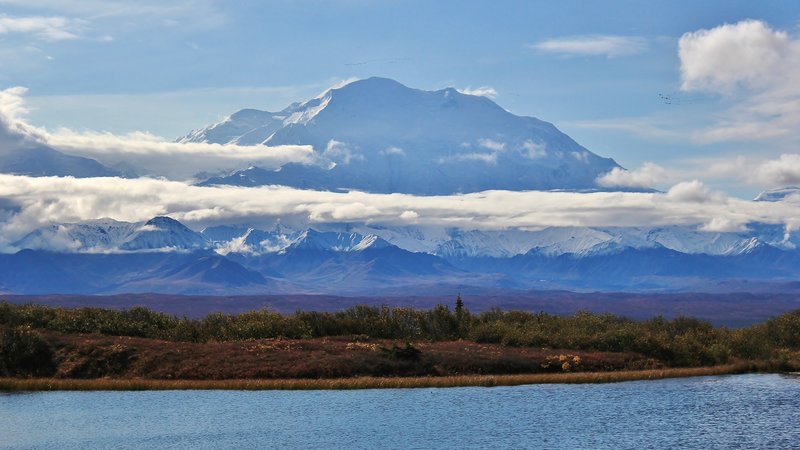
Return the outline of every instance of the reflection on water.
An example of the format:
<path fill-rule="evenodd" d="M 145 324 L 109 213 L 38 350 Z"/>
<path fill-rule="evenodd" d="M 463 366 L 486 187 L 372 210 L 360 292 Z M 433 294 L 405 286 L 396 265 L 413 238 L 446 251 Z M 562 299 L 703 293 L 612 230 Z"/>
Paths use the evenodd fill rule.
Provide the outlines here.
<path fill-rule="evenodd" d="M 539 385 L 512 387 L 342 391 L 215 391 L 67 392 L 0 395 L 0 446 L 18 448 L 479 448 L 800 448 L 800 377 L 777 375 L 739 375 L 593 385 Z"/>

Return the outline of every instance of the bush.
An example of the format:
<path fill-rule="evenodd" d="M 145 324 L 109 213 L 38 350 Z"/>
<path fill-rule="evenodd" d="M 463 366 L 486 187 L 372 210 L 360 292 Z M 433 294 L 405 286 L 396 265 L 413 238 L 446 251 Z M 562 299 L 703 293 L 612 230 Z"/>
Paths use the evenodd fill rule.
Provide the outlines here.
<path fill-rule="evenodd" d="M 27 326 L 20 326 L 6 329 L 0 335 L 0 373 L 4 376 L 50 376 L 55 373 L 56 365 L 52 348 L 46 340 L 39 333 Z"/>

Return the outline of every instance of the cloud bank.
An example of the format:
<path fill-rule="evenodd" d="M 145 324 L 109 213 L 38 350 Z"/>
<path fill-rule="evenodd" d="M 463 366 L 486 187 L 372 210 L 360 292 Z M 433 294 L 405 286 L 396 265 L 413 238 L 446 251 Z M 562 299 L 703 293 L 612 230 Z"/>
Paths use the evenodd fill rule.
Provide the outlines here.
<path fill-rule="evenodd" d="M 680 183 L 665 193 L 598 192 L 594 193 L 489 191 L 469 194 L 441 196 L 418 196 L 403 194 L 373 194 L 353 191 L 345 193 L 304 190 L 275 186 L 249 188 L 229 186 L 198 187 L 182 182 L 146 178 L 132 179 L 106 178 L 77 179 L 69 177 L 35 177 L 0 175 L 0 188 L 4 201 L 0 206 L 0 217 L 6 219 L 0 230 L 1 244 L 7 245 L 36 228 L 55 222 L 74 222 L 105 217 L 126 221 L 143 221 L 158 215 L 167 215 L 195 227 L 226 223 L 267 223 L 277 218 L 293 220 L 311 224 L 352 222 L 394 225 L 426 225 L 475 229 L 537 229 L 550 226 L 637 226 L 694 225 L 708 231 L 740 231 L 752 222 L 783 224 L 794 230 L 800 223 L 798 204 L 789 202 L 753 202 L 730 197 L 710 190 L 700 181 Z"/>
<path fill-rule="evenodd" d="M 0 91 L 0 142 L 15 142 L 20 146 L 19 151 L 24 151 L 24 143 L 36 143 L 54 148 L 67 154 L 95 159 L 108 166 L 115 167 L 122 165 L 144 175 L 186 180 L 201 172 L 217 173 L 243 169 L 253 164 L 265 168 L 277 168 L 289 162 L 325 165 L 324 155 L 317 154 L 311 146 L 285 146 L 269 147 L 261 145 L 249 146 L 196 143 L 182 144 L 171 142 L 148 133 L 138 132 L 122 135 L 100 132 L 78 132 L 64 128 L 53 131 L 35 127 L 23 121 L 27 110 L 24 99 L 25 88 L 15 87 Z M 15 150 L 6 147 L 5 151 Z"/>

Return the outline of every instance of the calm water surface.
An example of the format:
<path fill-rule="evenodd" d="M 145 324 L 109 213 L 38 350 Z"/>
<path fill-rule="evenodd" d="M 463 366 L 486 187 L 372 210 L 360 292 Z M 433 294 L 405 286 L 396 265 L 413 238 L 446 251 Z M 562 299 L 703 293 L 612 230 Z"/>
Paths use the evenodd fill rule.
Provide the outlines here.
<path fill-rule="evenodd" d="M 742 375 L 594 385 L 536 385 L 515 387 L 341 391 L 179 391 L 0 394 L 0 447 L 13 448 L 346 448 L 800 448 L 800 378 L 780 375 Z"/>

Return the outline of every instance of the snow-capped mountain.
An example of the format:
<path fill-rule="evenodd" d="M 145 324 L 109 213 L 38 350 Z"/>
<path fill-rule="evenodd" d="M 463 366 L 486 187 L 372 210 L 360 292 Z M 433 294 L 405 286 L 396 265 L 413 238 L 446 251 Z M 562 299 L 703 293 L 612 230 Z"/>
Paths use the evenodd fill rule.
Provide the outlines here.
<path fill-rule="evenodd" d="M 220 254 L 238 253 L 255 255 L 285 252 L 289 250 L 321 250 L 333 252 L 353 252 L 395 246 L 408 252 L 425 253 L 451 259 L 479 257 L 508 258 L 534 251 L 538 254 L 550 257 L 565 255 L 580 257 L 618 253 L 626 249 L 644 249 L 663 248 L 685 254 L 699 254 L 727 256 L 745 253 L 762 244 L 783 250 L 794 250 L 800 242 L 800 238 L 786 231 L 782 225 L 752 224 L 749 232 L 705 232 L 696 227 L 676 226 L 646 228 L 628 227 L 550 227 L 535 231 L 513 230 L 465 230 L 436 227 L 391 227 L 362 224 L 320 224 L 313 228 L 296 228 L 280 225 L 265 230 L 243 226 L 214 226 L 197 232 L 168 217 L 156 217 L 146 222 L 132 223 L 103 219 L 74 224 L 55 224 L 33 231 L 12 245 L 18 249 L 76 252 L 111 252 L 216 250 Z"/>
<path fill-rule="evenodd" d="M 33 137 L 24 135 L 20 130 L 14 130 L 0 118 L 0 173 L 34 176 L 73 176 L 79 178 L 87 177 L 120 176 L 119 172 L 104 165 L 92 159 L 64 154 L 38 141 Z"/>
<path fill-rule="evenodd" d="M 618 166 L 612 159 L 599 157 L 577 143 L 553 125 L 535 118 L 516 116 L 484 97 L 463 94 L 452 88 L 430 91 L 412 89 L 390 79 L 369 78 L 326 91 L 321 96 L 274 113 L 249 109 L 235 113 L 219 123 L 193 131 L 177 141 L 273 145 L 292 144 L 312 145 L 324 165 L 310 166 L 289 163 L 278 170 L 266 170 L 257 167 L 208 180 L 202 184 L 258 185 L 276 184 L 315 189 L 356 189 L 374 192 L 400 192 L 431 195 L 498 189 L 520 190 L 533 189 L 597 189 L 595 178 Z"/>
<path fill-rule="evenodd" d="M 312 229 L 309 229 L 301 234 L 286 250 L 294 250 L 299 249 L 309 251 L 314 251 L 355 252 L 363 251 L 369 248 L 374 249 L 379 249 L 388 247 L 392 245 L 375 235 L 361 235 L 357 233 L 320 232 Z"/>
<path fill-rule="evenodd" d="M 0 145 L 0 173 L 33 176 L 72 176 L 77 178 L 121 176 L 120 172 L 110 168 L 92 159 L 64 154 L 47 146 L 37 145 L 32 147 L 4 149 Z"/>
<path fill-rule="evenodd" d="M 56 224 L 33 231 L 12 245 L 16 248 L 57 252 L 98 253 L 109 252 L 172 251 L 192 251 L 212 248 L 210 241 L 201 234 L 190 229 L 174 219 L 159 216 L 145 222 L 135 223 L 121 222 L 110 219 L 100 219 L 82 223 Z"/>
<path fill-rule="evenodd" d="M 158 216 L 146 222 L 135 230 L 121 246 L 122 250 L 133 251 L 167 249 L 192 250 L 209 248 L 209 241 L 202 235 L 190 229 L 181 223 L 168 217 Z"/>
<path fill-rule="evenodd" d="M 280 224 L 265 230 L 244 226 L 214 226 L 197 232 L 168 217 L 156 217 L 146 222 L 128 223 L 105 219 L 76 224 L 56 224 L 34 231 L 15 243 L 19 253 L 0 255 L 0 265 L 9 271 L 0 280 L 0 288 L 33 292 L 77 289 L 74 279 L 87 284 L 80 292 L 112 292 L 158 290 L 173 292 L 276 292 L 370 293 L 391 287 L 405 293 L 421 292 L 433 285 L 492 288 L 672 289 L 706 280 L 790 280 L 797 276 L 800 261 L 796 238 L 779 225 L 751 224 L 749 232 L 713 233 L 690 227 L 621 228 L 555 227 L 534 231 L 512 230 L 462 230 L 431 227 L 384 227 L 361 224 L 326 224 L 313 228 L 294 228 Z M 41 286 L 34 279 L 37 271 L 50 274 Z M 93 274 L 92 282 L 76 272 L 82 267 Z"/>

